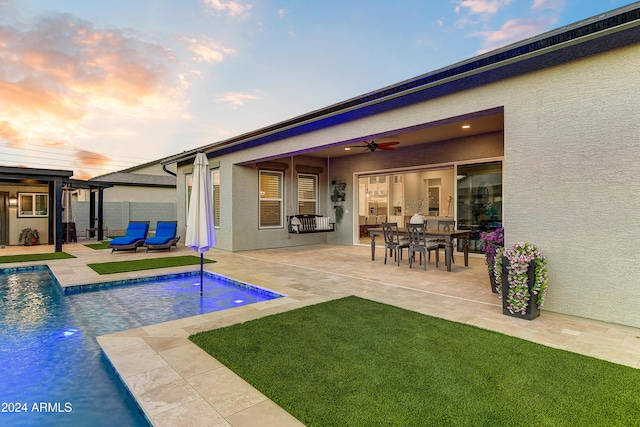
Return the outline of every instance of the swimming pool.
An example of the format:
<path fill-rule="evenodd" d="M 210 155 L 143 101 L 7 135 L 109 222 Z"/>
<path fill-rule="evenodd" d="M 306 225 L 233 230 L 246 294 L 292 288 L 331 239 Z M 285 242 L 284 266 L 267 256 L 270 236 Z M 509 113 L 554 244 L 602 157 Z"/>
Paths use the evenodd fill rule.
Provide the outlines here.
<path fill-rule="evenodd" d="M 64 294 L 46 266 L 20 269 L 0 270 L 0 410 L 0 426 L 64 425 L 69 426 L 144 426 L 148 423 L 103 356 L 95 338 L 100 335 L 277 298 L 283 296 L 271 291 L 239 283 L 232 283 L 226 278 L 209 274 L 205 275 L 204 297 L 199 296 L 199 277 L 196 273 L 148 278 L 132 284 L 128 282 L 113 282 L 70 288 Z"/>

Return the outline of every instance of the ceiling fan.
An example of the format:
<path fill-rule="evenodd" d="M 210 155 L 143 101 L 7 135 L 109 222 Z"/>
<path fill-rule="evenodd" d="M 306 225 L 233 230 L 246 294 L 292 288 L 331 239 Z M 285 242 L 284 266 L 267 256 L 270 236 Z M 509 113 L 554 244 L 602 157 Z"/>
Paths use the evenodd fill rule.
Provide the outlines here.
<path fill-rule="evenodd" d="M 378 149 L 383 150 L 393 150 L 397 149 L 393 146 L 399 144 L 399 141 L 385 142 L 377 143 L 373 140 L 369 142 L 364 141 L 365 145 L 353 146 L 353 148 L 360 147 L 364 147 L 366 152 L 368 149 L 371 153 Z"/>

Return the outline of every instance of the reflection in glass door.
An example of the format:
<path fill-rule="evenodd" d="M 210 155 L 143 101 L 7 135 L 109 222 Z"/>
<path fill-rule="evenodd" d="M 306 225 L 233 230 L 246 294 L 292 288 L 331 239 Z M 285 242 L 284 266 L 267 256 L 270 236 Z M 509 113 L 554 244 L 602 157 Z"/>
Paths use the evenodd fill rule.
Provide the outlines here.
<path fill-rule="evenodd" d="M 469 251 L 479 253 L 479 232 L 496 229 L 502 226 L 502 161 L 488 163 L 459 165 L 457 169 L 457 206 L 458 228 L 472 230 L 472 238 L 469 244 Z"/>
<path fill-rule="evenodd" d="M 414 213 L 411 207 L 422 206 L 421 215 L 433 217 L 447 217 L 452 218 L 454 213 L 452 201 L 454 200 L 455 180 L 454 168 L 449 166 L 419 170 L 390 172 L 384 175 L 363 175 L 358 178 L 358 226 L 360 243 L 370 243 L 368 229 L 384 221 L 397 223 L 400 228 L 404 227 Z"/>

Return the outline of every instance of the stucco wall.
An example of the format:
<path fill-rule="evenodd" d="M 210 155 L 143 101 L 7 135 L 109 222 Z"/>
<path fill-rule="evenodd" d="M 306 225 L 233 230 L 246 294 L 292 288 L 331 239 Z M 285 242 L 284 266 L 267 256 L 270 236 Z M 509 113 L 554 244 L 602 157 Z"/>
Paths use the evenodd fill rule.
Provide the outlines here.
<path fill-rule="evenodd" d="M 522 240 L 538 243 L 549 261 L 550 283 L 545 309 L 640 327 L 639 257 L 640 253 L 640 140 L 640 124 L 637 119 L 640 106 L 640 47 L 631 47 L 512 80 L 505 91 L 505 216 L 507 245 Z"/>
<path fill-rule="evenodd" d="M 504 111 L 504 167 L 504 222 L 507 246 L 521 240 L 539 244 L 549 261 L 550 283 L 545 309 L 605 321 L 640 327 L 640 295 L 638 291 L 640 236 L 640 155 L 640 125 L 636 119 L 640 108 L 640 44 L 439 98 L 250 149 L 221 158 L 223 226 L 232 224 L 222 243 L 224 249 L 289 246 L 285 231 L 257 231 L 257 170 L 232 164 L 255 160 L 285 157 L 305 149 L 343 141 L 360 140 L 364 137 L 498 107 Z M 331 160 L 328 177 L 343 177 L 348 183 L 347 194 L 353 203 L 353 173 L 359 172 L 500 156 L 501 144 L 482 138 L 478 141 L 448 141 L 395 152 Z M 327 232 L 329 242 L 352 244 L 353 204 L 336 234 Z"/>
<path fill-rule="evenodd" d="M 175 203 L 176 199 L 176 188 L 147 187 L 139 186 L 129 186 L 118 185 L 104 190 L 104 202 L 145 202 L 168 203 Z"/>

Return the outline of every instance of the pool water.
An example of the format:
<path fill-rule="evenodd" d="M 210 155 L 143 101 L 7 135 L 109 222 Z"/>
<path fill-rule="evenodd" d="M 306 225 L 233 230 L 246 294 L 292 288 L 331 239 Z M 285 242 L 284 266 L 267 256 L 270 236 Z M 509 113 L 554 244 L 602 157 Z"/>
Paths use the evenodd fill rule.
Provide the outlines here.
<path fill-rule="evenodd" d="M 146 426 L 148 423 L 113 371 L 96 341 L 96 336 L 276 298 L 281 296 L 266 290 L 252 289 L 235 285 L 226 280 L 206 275 L 204 285 L 204 296 L 200 297 L 199 276 L 160 278 L 147 282 L 88 290 L 81 290 L 64 295 L 49 270 L 45 268 L 16 272 L 0 272 L 0 404 L 0 426 Z"/>

